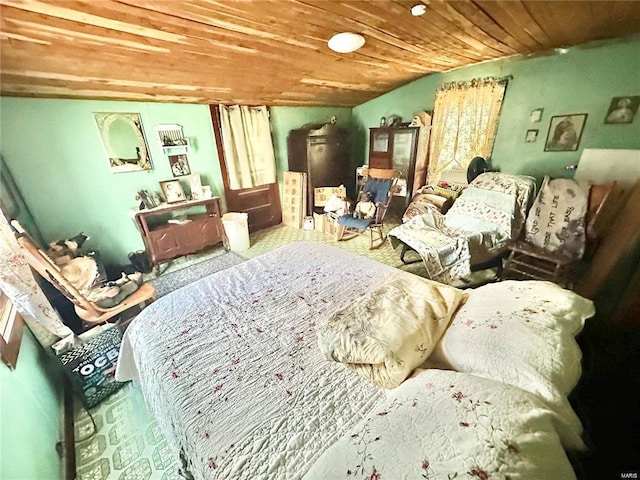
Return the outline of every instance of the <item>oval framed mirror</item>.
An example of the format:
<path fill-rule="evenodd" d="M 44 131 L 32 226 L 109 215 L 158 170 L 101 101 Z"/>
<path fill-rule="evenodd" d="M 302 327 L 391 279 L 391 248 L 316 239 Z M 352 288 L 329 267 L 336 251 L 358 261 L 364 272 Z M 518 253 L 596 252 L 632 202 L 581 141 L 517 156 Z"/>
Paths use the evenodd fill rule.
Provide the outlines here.
<path fill-rule="evenodd" d="M 97 124 L 112 172 L 116 173 L 151 170 L 152 165 L 147 144 L 142 125 L 141 117 L 139 113 L 94 112 L 94 117 Z"/>

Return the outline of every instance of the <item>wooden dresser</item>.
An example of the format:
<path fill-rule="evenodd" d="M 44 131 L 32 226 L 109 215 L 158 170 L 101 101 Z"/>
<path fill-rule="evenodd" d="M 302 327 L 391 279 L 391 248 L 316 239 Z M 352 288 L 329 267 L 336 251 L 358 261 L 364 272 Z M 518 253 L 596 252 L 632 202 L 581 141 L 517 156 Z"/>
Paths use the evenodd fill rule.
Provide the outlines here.
<path fill-rule="evenodd" d="M 194 253 L 207 247 L 212 246 L 220 242 L 228 249 L 228 241 L 221 218 L 220 202 L 218 196 L 207 199 L 169 204 L 162 204 L 155 208 L 137 211 L 134 215 L 134 219 L 142 237 L 151 261 L 154 266 L 188 254 Z M 195 212 L 202 209 L 197 207 L 204 207 L 205 212 Z"/>

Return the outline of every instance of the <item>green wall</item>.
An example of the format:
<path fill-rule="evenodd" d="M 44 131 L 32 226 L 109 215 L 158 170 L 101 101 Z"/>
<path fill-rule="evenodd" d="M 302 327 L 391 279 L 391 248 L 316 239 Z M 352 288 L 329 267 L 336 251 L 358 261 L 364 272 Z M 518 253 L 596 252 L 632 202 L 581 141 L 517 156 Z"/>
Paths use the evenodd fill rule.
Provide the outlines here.
<path fill-rule="evenodd" d="M 63 402 L 60 372 L 51 370 L 52 361 L 46 358 L 41 346 L 25 325 L 22 342 L 16 369 L 11 372 L 4 364 L 0 364 L 0 477 L 4 480 L 52 480 L 61 478 L 61 461 L 55 449 L 56 443 L 61 439 Z"/>
<path fill-rule="evenodd" d="M 43 236 L 48 241 L 67 237 L 82 231 L 92 237 L 86 247 L 98 249 L 108 263 L 126 263 L 128 252 L 143 248 L 143 243 L 135 227 L 131 213 L 136 206 L 135 195 L 139 189 L 159 190 L 159 181 L 173 178 L 167 157 L 162 152 L 153 127 L 163 123 L 178 123 L 184 126 L 185 135 L 192 140 L 192 149 L 188 156 L 192 172 L 201 174 L 204 184 L 211 185 L 215 195 L 223 191 L 208 107 L 203 105 L 179 105 L 155 103 L 8 98 L 1 98 L 1 115 L 2 134 L 0 143 L 4 159 L 10 168 L 16 183 L 20 189 Z M 92 112 L 140 112 L 153 164 L 153 170 L 112 174 Z"/>
<path fill-rule="evenodd" d="M 568 53 L 515 60 L 501 60 L 459 69 L 446 73 L 427 76 L 354 108 L 353 113 L 354 131 L 358 131 L 360 145 L 359 158 L 363 163 L 368 157 L 368 129 L 379 125 L 380 116 L 399 115 L 408 122 L 416 111 L 433 109 L 437 87 L 442 83 L 491 76 L 500 77 L 512 75 L 507 88 L 491 161 L 493 167 L 508 173 L 528 174 L 541 177 L 547 174 L 553 177 L 572 177 L 573 171 L 565 170 L 565 166 L 578 163 L 583 148 L 617 148 L 640 149 L 640 112 L 636 116 L 632 124 L 616 125 L 604 124 L 604 117 L 614 96 L 640 96 L 640 39 L 620 42 L 611 42 L 570 49 Z M 551 116 L 587 112 L 588 116 L 578 151 L 573 152 L 543 152 Z M 539 129 L 539 136 L 535 143 L 524 143 L 526 129 Z M 544 108 L 541 123 L 530 123 L 529 113 L 536 108 Z"/>
<path fill-rule="evenodd" d="M 45 240 L 50 241 L 68 237 L 82 231 L 91 237 L 86 247 L 99 250 L 106 263 L 126 265 L 128 252 L 145 248 L 132 218 L 132 212 L 136 207 L 135 194 L 141 188 L 159 191 L 159 181 L 173 178 L 168 161 L 157 141 L 154 129 L 157 124 L 176 123 L 181 124 L 192 145 L 188 157 L 192 173 L 200 173 L 204 184 L 211 185 L 214 195 L 220 195 L 225 210 L 222 181 L 208 105 L 18 98 L 4 97 L 0 99 L 1 152 Z M 112 173 L 93 117 L 93 112 L 140 112 L 154 169 L 144 172 Z M 349 127 L 351 117 L 351 108 L 303 108 L 272 107 L 272 125 L 279 179 L 287 168 L 286 138 L 290 130 L 311 122 L 324 122 L 335 114 L 339 124 Z"/>

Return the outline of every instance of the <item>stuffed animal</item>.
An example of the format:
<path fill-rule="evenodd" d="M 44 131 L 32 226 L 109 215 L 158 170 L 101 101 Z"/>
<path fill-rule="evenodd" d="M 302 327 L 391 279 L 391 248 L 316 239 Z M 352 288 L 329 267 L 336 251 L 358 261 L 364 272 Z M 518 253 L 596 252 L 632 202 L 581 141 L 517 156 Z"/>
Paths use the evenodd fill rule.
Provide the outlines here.
<path fill-rule="evenodd" d="M 376 210 L 376 206 L 371 200 L 371 195 L 367 192 L 362 192 L 359 197 L 354 210 L 353 215 L 354 218 L 368 219 L 374 217 Z"/>

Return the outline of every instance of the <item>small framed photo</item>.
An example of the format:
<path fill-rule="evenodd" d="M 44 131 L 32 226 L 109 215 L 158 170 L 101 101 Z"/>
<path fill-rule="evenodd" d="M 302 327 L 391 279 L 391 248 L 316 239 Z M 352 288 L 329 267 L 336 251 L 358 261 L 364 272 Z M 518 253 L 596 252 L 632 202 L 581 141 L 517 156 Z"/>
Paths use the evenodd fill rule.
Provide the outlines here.
<path fill-rule="evenodd" d="M 628 124 L 632 123 L 640 103 L 640 96 L 631 96 L 629 97 L 614 97 L 611 102 L 609 109 L 607 112 L 604 123 L 609 124 Z"/>
<path fill-rule="evenodd" d="M 167 203 L 175 203 L 185 201 L 186 199 L 182 186 L 179 180 L 168 180 L 159 182 L 161 188 L 164 195 L 166 199 Z"/>
<path fill-rule="evenodd" d="M 544 110 L 543 108 L 539 108 L 532 111 L 531 110 L 530 117 L 530 122 L 533 123 L 537 123 L 541 121 L 542 115 Z"/>
<path fill-rule="evenodd" d="M 576 151 L 580 142 L 582 133 L 587 119 L 587 114 L 566 114 L 568 115 L 555 116 L 551 117 L 549 128 L 544 150 L 547 151 Z"/>
<path fill-rule="evenodd" d="M 192 200 L 200 200 L 204 198 L 204 194 L 200 176 L 200 174 L 191 174 L 189 177 L 189 181 L 191 196 Z"/>
<path fill-rule="evenodd" d="M 143 206 L 147 209 L 151 209 L 156 207 L 160 204 L 156 199 L 156 195 L 145 189 L 138 190 L 138 196 Z"/>
<path fill-rule="evenodd" d="M 191 173 L 186 153 L 180 155 L 171 155 L 168 157 L 173 175 L 175 177 L 190 175 Z"/>
<path fill-rule="evenodd" d="M 538 136 L 539 130 L 535 129 L 531 129 L 526 131 L 525 142 L 528 143 L 532 143 L 536 142 Z"/>

